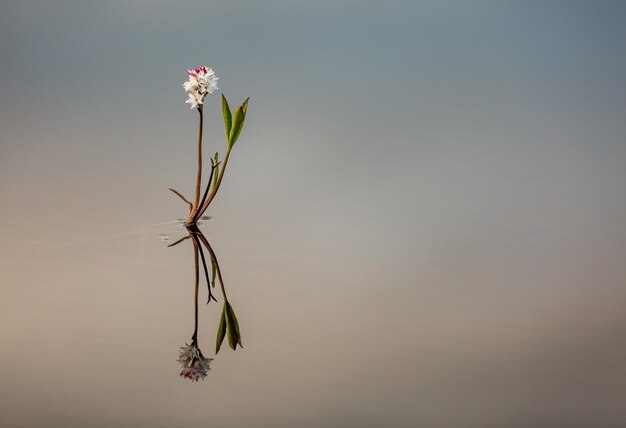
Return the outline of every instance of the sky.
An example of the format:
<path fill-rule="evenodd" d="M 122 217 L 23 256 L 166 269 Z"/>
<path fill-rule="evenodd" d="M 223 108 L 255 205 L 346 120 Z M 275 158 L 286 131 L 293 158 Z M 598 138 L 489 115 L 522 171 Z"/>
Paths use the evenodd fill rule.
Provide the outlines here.
<path fill-rule="evenodd" d="M 623 426 L 625 365 L 626 167 L 626 3 L 617 1 L 239 1 L 0 1 L 0 292 L 2 377 L 0 422 L 15 426 L 78 426 L 95 417 L 102 426 L 171 426 L 174 420 L 190 425 L 205 420 L 191 409 L 208 395 L 221 405 L 212 415 L 219 426 L 242 426 L 258 420 L 270 426 L 590 426 Z M 176 322 L 160 333 L 151 330 L 155 317 L 167 324 L 159 309 L 178 317 L 189 302 L 167 286 L 174 274 L 191 276 L 188 254 L 165 252 L 157 235 L 179 233 L 150 226 L 184 216 L 183 207 L 167 190 L 171 186 L 190 196 L 194 184 L 197 113 L 189 109 L 182 86 L 188 67 L 210 65 L 219 77 L 220 91 L 205 106 L 205 153 L 225 152 L 219 93 L 234 107 L 250 96 L 247 119 L 208 225 L 234 284 L 260 283 L 265 293 L 244 285 L 235 292 L 253 333 L 242 360 L 231 360 L 193 399 L 179 380 L 160 377 L 173 358 L 157 353 L 159 340 L 182 342 Z M 111 365 L 126 376 L 73 375 L 64 348 L 79 339 L 92 359 L 103 346 Z M 129 335 L 145 335 L 145 347 L 155 352 L 150 381 L 121 369 L 123 358 L 114 349 L 144 351 Z M 44 344 L 53 357 L 43 379 L 12 375 L 36 344 Z M 270 328 L 281 320 L 295 341 L 284 347 L 282 335 Z M 114 394 L 131 380 L 141 400 Z M 227 419 L 238 408 L 229 398 L 238 394 L 251 410 Z M 55 384 L 69 399 L 51 399 Z M 97 408 L 98 400 L 109 400 L 110 412 Z M 71 400 L 81 400 L 81 412 L 72 412 Z M 67 315 L 54 316 L 51 301 Z M 23 404 L 34 393 L 39 404 Z M 138 304 L 141 321 L 130 315 Z M 61 339 L 49 338 L 64 327 Z"/>

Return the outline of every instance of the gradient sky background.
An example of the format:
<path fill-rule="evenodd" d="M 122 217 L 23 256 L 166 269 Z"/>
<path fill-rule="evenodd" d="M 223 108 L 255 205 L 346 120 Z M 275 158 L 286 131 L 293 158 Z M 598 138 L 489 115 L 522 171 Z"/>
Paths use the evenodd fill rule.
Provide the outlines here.
<path fill-rule="evenodd" d="M 626 2 L 530 1 L 301 1 L 235 2 L 118 0 L 106 1 L 0 1 L 0 340 L 0 426 L 233 426 L 623 427 L 626 417 Z M 157 234 L 181 234 L 180 230 L 146 226 L 183 216 L 183 205 L 166 190 L 172 186 L 190 196 L 195 176 L 196 115 L 184 102 L 185 68 L 205 64 L 214 68 L 231 106 L 251 96 L 247 122 L 206 228 L 226 273 L 244 330 L 246 349 L 220 355 L 206 381 L 193 386 L 176 377 L 176 349 L 189 337 L 192 271 L 189 249 L 165 250 Z M 206 106 L 205 153 L 225 150 L 218 94 Z M 213 333 L 207 330 L 206 353 L 211 354 Z"/>

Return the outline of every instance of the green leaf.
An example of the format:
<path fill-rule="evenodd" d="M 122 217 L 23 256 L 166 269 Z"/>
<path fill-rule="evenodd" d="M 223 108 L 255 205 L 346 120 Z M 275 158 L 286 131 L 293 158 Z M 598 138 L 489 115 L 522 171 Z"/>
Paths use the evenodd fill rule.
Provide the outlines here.
<path fill-rule="evenodd" d="M 242 130 L 244 124 L 249 98 L 247 98 L 242 105 L 236 108 L 232 121 L 232 127 L 228 138 L 229 148 L 233 146 L 237 140 Z"/>
<path fill-rule="evenodd" d="M 216 344 L 216 355 L 219 351 L 222 343 L 226 334 L 226 307 L 224 307 L 221 318 L 220 319 L 220 323 L 218 328 Z"/>
<path fill-rule="evenodd" d="M 234 312 L 232 308 L 228 302 L 226 302 L 225 305 L 226 320 L 229 345 L 235 351 L 238 343 L 241 346 L 241 339 L 240 335 L 238 322 Z"/>
<path fill-rule="evenodd" d="M 229 148 L 233 146 L 237 140 L 243 126 L 243 123 L 245 119 L 243 112 L 241 107 L 237 107 L 234 113 L 233 120 L 233 125 L 229 136 L 228 141 Z"/>
<path fill-rule="evenodd" d="M 229 138 L 232 122 L 231 116 L 231 112 L 227 101 L 224 95 L 222 93 L 222 106 L 224 121 L 225 129 L 227 138 Z"/>

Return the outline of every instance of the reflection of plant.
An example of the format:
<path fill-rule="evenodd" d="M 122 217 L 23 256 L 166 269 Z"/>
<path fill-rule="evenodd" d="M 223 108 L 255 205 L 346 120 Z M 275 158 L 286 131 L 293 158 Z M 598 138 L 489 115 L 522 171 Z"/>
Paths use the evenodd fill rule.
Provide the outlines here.
<path fill-rule="evenodd" d="M 238 344 L 241 348 L 242 346 L 238 322 L 234 312 L 229 302 L 225 301 L 221 317 L 217 335 L 216 346 L 216 354 L 218 353 L 225 336 L 228 334 L 228 338 L 229 346 L 235 351 Z"/>
<path fill-rule="evenodd" d="M 200 379 L 204 380 L 210 367 L 210 363 L 213 359 L 204 357 L 195 340 L 192 340 L 192 344 L 185 344 L 185 347 L 181 347 L 180 354 L 178 361 L 181 363 L 182 367 L 180 374 L 183 377 L 197 382 Z"/>
<path fill-rule="evenodd" d="M 242 347 L 241 336 L 238 321 L 233 309 L 228 300 L 223 281 L 220 267 L 214 252 L 208 241 L 201 232 L 195 234 L 194 237 L 203 243 L 209 252 L 210 257 L 212 264 L 212 283 L 214 287 L 216 276 L 219 282 L 224 299 L 224 305 L 217 334 L 216 347 L 216 354 L 218 353 L 226 333 L 228 333 L 228 339 L 229 345 L 234 351 L 238 346 Z M 207 273 L 207 282 L 209 281 Z M 206 264 L 205 266 L 205 274 L 206 272 Z"/>
<path fill-rule="evenodd" d="M 218 353 L 224 339 L 228 334 L 228 341 L 231 348 L 236 351 L 237 346 L 242 347 L 241 335 L 237 318 L 227 297 L 221 271 L 216 255 L 208 241 L 196 225 L 187 226 L 188 235 L 168 246 L 172 247 L 190 238 L 193 244 L 195 276 L 195 293 L 194 297 L 195 311 L 195 326 L 191 343 L 181 348 L 179 361 L 183 367 L 180 375 L 193 381 L 204 378 L 210 369 L 209 364 L 213 359 L 205 358 L 197 345 L 198 315 L 199 280 L 200 276 L 199 269 L 201 260 L 207 284 L 208 292 L 208 303 L 212 300 L 217 301 L 211 289 L 215 287 L 216 279 L 219 283 L 224 299 L 224 304 L 217 335 L 216 346 L 216 354 Z M 209 274 L 203 247 L 208 251 L 211 264 L 211 276 Z"/>
<path fill-rule="evenodd" d="M 217 88 L 217 78 L 212 68 L 200 67 L 193 70 L 188 70 L 188 79 L 183 85 L 188 95 L 187 103 L 191 104 L 192 108 L 197 108 L 199 114 L 198 159 L 197 174 L 194 203 L 190 202 L 178 191 L 170 189 L 189 205 L 189 213 L 185 222 L 187 226 L 196 224 L 212 202 L 221 184 L 231 151 L 242 130 L 247 112 L 248 98 L 232 113 L 225 97 L 222 94 L 222 109 L 227 142 L 227 149 L 222 166 L 217 152 L 211 160 L 211 170 L 204 194 L 201 199 L 202 165 L 202 142 L 203 120 L 203 109 L 205 98 Z"/>

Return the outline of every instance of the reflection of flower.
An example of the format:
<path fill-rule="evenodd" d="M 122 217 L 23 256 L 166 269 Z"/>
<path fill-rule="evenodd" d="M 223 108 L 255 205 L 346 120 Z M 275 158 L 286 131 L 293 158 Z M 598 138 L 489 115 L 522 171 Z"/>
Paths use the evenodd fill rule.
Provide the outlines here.
<path fill-rule="evenodd" d="M 217 87 L 217 82 L 218 78 L 213 70 L 205 66 L 193 69 L 188 71 L 189 79 L 182 85 L 187 93 L 188 91 L 188 100 L 185 102 L 190 104 L 192 109 L 195 107 L 201 107 L 207 95 L 212 93 Z"/>
<path fill-rule="evenodd" d="M 180 348 L 180 355 L 178 361 L 182 364 L 182 369 L 179 376 L 195 381 L 200 379 L 204 380 L 210 367 L 210 362 L 214 359 L 210 358 L 205 358 L 198 347 L 196 342 L 192 340 L 192 343 Z"/>

